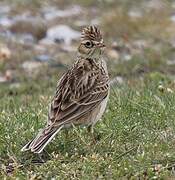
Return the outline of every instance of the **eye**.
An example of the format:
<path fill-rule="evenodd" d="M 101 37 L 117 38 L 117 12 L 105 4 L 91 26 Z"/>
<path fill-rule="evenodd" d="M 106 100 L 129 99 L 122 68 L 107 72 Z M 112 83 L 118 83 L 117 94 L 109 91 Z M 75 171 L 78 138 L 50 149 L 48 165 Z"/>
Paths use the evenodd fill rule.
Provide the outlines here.
<path fill-rule="evenodd" d="M 93 47 L 93 43 L 91 41 L 87 41 L 85 44 L 85 47 L 89 48 Z"/>

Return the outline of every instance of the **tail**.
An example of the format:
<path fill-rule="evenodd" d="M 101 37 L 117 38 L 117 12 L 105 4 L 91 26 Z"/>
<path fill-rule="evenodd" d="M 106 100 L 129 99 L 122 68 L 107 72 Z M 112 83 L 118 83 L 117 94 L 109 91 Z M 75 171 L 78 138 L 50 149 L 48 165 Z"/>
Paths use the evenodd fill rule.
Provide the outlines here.
<path fill-rule="evenodd" d="M 59 126 L 61 127 L 47 127 L 40 131 L 36 137 L 37 138 L 35 138 L 25 145 L 21 150 L 21 151 L 25 151 L 30 150 L 35 153 L 41 153 L 46 146 L 54 137 L 62 128 L 64 126 Z"/>

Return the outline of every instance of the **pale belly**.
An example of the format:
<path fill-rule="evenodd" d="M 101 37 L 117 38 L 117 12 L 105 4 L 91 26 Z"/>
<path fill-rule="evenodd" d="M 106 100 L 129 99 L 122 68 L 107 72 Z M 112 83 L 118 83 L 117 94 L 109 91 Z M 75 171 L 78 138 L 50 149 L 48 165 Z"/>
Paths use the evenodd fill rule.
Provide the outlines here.
<path fill-rule="evenodd" d="M 96 121 L 99 121 L 104 113 L 104 112 L 106 108 L 108 99 L 109 99 L 109 94 L 101 103 L 97 108 L 96 111 L 98 112 L 94 113 L 94 116 L 92 116 L 91 123 L 93 125 L 94 125 L 98 122 Z"/>
<path fill-rule="evenodd" d="M 72 127 L 72 125 L 88 126 L 92 125 L 93 126 L 100 120 L 105 110 L 109 96 L 109 94 L 97 107 L 85 115 L 73 122 L 68 124 L 65 124 L 63 128 L 68 128 Z"/>

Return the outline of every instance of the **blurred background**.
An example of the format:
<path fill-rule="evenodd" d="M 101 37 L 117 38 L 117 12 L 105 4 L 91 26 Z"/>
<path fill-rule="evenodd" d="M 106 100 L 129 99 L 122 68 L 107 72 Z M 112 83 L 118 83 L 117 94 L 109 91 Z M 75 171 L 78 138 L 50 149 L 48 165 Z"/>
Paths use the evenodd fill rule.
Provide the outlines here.
<path fill-rule="evenodd" d="M 58 175 L 62 179 L 105 179 L 119 179 L 119 177 L 128 177 L 123 179 L 171 179 L 172 174 L 174 180 L 175 156 L 175 70 L 175 1 L 171 0 L 74 0 L 0 0 L 0 7 L 0 176 L 2 180 L 7 175 L 13 175 L 21 179 L 55 179 L 53 175 Z M 98 25 L 102 31 L 106 47 L 105 55 L 112 85 L 110 99 L 102 123 L 98 123 L 95 128 L 100 135 L 100 141 L 94 146 L 91 138 L 86 131 L 73 129 L 68 139 L 62 131 L 58 138 L 47 147 L 51 160 L 40 166 L 34 166 L 32 154 L 23 154 L 20 150 L 29 139 L 31 139 L 46 122 L 49 104 L 52 98 L 59 78 L 73 63 L 76 59 L 78 46 L 80 41 L 81 28 L 90 25 Z"/>
<path fill-rule="evenodd" d="M 105 42 L 107 46 L 106 54 L 109 72 L 112 82 L 123 83 L 124 81 L 141 80 L 145 75 L 156 76 L 167 74 L 173 78 L 175 71 L 175 36 L 174 32 L 175 26 L 175 2 L 172 0 L 136 0 L 132 1 L 126 0 L 100 0 L 96 1 L 90 0 L 83 1 L 83 0 L 72 1 L 64 0 L 54 0 L 50 1 L 46 0 L 1 0 L 0 5 L 0 96 L 8 95 L 22 92 L 31 93 L 31 89 L 35 90 L 44 88 L 44 92 L 48 87 L 54 86 L 58 77 L 76 60 L 76 52 L 79 40 L 81 30 L 84 26 L 92 24 L 100 27 L 103 33 Z"/>

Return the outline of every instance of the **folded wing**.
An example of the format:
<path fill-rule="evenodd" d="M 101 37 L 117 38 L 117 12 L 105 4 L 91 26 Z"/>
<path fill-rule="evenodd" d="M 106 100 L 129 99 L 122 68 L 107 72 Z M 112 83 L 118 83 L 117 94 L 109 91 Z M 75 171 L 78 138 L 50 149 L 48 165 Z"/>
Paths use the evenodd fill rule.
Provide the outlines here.
<path fill-rule="evenodd" d="M 81 63 L 77 62 L 74 67 L 67 72 L 62 78 L 58 84 L 56 92 L 50 107 L 49 118 L 49 125 L 58 126 L 72 123 L 74 124 L 80 118 L 85 115 L 89 112 L 94 108 L 98 106 L 108 94 L 109 83 L 108 85 L 109 79 L 102 66 L 101 69 L 97 67 L 95 63 L 93 64 L 87 61 L 81 62 Z"/>

